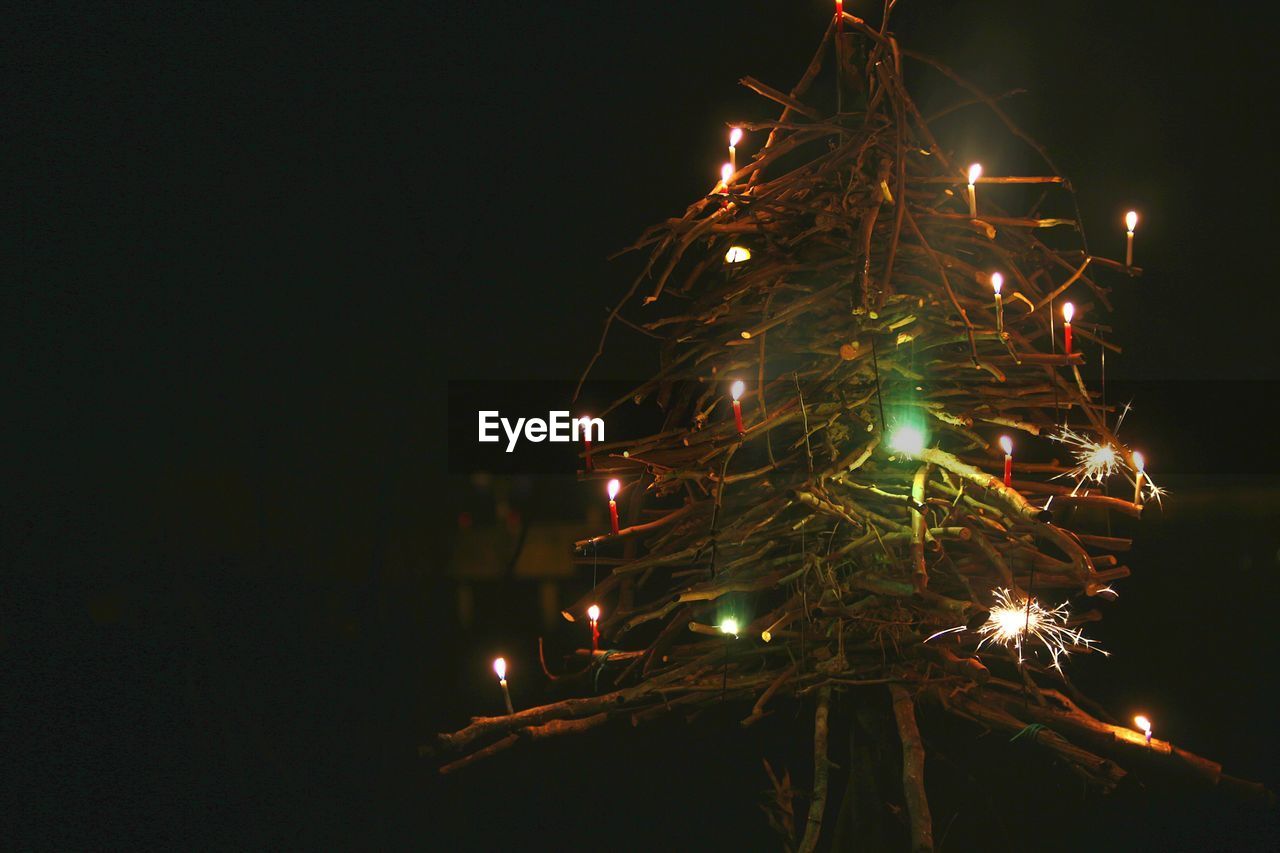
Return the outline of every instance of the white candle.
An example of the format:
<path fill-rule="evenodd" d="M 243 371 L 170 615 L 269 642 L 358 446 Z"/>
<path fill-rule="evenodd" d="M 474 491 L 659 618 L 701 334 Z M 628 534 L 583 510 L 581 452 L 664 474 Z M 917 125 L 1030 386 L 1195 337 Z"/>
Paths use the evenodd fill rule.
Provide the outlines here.
<path fill-rule="evenodd" d="M 506 677 L 506 663 L 504 657 L 499 657 L 494 660 L 493 665 L 494 670 L 498 677 L 503 694 L 506 708 L 508 714 L 513 714 L 514 712 L 508 688 Z"/>
<path fill-rule="evenodd" d="M 970 213 L 971 218 L 977 218 L 976 195 L 976 190 L 975 185 L 982 172 L 982 168 L 980 164 L 975 163 L 970 166 L 968 172 L 968 194 Z"/>
<path fill-rule="evenodd" d="M 732 172 L 736 173 L 737 169 L 736 162 L 736 146 L 743 136 L 743 131 L 736 127 L 731 129 L 729 137 L 729 155 Z"/>
<path fill-rule="evenodd" d="M 1145 472 L 1145 461 L 1142 453 L 1138 451 L 1134 451 L 1132 455 L 1133 463 L 1136 472 L 1135 483 L 1134 503 L 1141 506 L 1142 490 Z"/>
<path fill-rule="evenodd" d="M 1126 266 L 1131 268 L 1133 264 L 1133 256 L 1134 234 L 1138 218 L 1136 211 L 1130 211 L 1126 214 L 1125 221 L 1127 233 Z"/>

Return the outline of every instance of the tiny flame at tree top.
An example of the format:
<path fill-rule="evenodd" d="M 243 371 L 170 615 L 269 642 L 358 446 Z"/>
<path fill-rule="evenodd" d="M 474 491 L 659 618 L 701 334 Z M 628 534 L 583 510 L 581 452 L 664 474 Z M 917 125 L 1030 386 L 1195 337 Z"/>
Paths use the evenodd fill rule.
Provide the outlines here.
<path fill-rule="evenodd" d="M 1129 211 L 1125 217 L 1125 222 L 1128 233 L 1135 231 L 1138 220 L 1138 215 L 1136 211 Z"/>
<path fill-rule="evenodd" d="M 610 500 L 615 500 L 620 490 L 620 481 L 617 479 L 611 479 L 607 486 L 608 495 Z"/>

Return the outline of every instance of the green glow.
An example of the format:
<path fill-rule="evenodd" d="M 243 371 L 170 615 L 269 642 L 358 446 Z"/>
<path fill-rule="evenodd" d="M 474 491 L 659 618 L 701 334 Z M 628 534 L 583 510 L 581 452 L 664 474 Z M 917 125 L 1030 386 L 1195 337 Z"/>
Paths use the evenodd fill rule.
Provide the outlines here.
<path fill-rule="evenodd" d="M 729 635 L 737 636 L 739 628 L 737 620 L 731 617 L 722 620 L 719 627 L 722 633 Z"/>
<path fill-rule="evenodd" d="M 920 427 L 910 424 L 901 424 L 894 429 L 890 436 L 889 445 L 892 450 L 911 455 L 917 455 L 923 451 L 926 441 L 924 432 Z"/>

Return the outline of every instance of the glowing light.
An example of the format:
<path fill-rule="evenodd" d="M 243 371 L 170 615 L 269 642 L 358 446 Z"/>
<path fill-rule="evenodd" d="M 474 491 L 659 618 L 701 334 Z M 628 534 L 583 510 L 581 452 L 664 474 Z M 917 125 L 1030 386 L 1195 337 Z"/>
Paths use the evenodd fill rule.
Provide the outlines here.
<path fill-rule="evenodd" d="M 1134 233 L 1138 219 L 1138 215 L 1136 211 L 1129 211 L 1125 217 L 1125 222 L 1128 233 Z"/>
<path fill-rule="evenodd" d="M 741 128 L 735 127 L 731 129 L 729 137 L 729 143 L 730 147 L 736 147 L 743 137 L 743 132 Z"/>
<path fill-rule="evenodd" d="M 743 381 L 737 380 L 731 384 L 731 396 L 734 401 L 739 401 L 745 391 L 745 385 Z"/>
<path fill-rule="evenodd" d="M 996 272 L 991 275 L 990 282 L 996 295 L 1000 295 L 1003 283 L 1003 277 L 1001 273 Z"/>
<path fill-rule="evenodd" d="M 600 607 L 594 604 L 588 607 L 587 612 L 590 621 L 594 622 L 598 622 L 601 612 Z"/>
<path fill-rule="evenodd" d="M 731 178 L 735 172 L 733 165 L 730 163 L 725 163 L 721 169 L 721 182 L 727 187 Z"/>
<path fill-rule="evenodd" d="M 968 174 L 968 184 L 971 185 L 975 184 L 982 173 L 982 165 L 975 163 L 969 167 Z"/>
<path fill-rule="evenodd" d="M 739 627 L 737 620 L 731 617 L 722 620 L 719 626 L 720 631 L 727 635 L 732 635 L 736 637 L 738 633 Z"/>
<path fill-rule="evenodd" d="M 1052 667 L 1061 671 L 1060 659 L 1070 653 L 1070 647 L 1083 647 L 1107 653 L 1098 648 L 1095 641 L 1084 637 L 1082 631 L 1066 627 L 1069 614 L 1065 603 L 1052 609 L 1044 609 L 1036 599 L 1015 601 L 1008 589 L 998 589 L 993 592 L 997 603 L 990 611 L 987 622 L 977 631 L 984 636 L 978 647 L 991 643 L 1013 648 L 1017 653 L 1018 661 L 1023 662 L 1023 644 L 1039 643 L 1052 655 Z"/>
<path fill-rule="evenodd" d="M 891 449 L 911 455 L 918 455 L 925 447 L 925 434 L 920 428 L 910 425 L 900 425 L 893 431 L 889 442 Z"/>
<path fill-rule="evenodd" d="M 1136 472 L 1141 474 L 1145 472 L 1145 460 L 1143 454 L 1139 451 L 1133 451 L 1132 454 L 1133 465 Z"/>
<path fill-rule="evenodd" d="M 500 681 L 505 681 L 506 677 L 507 667 L 505 659 L 502 657 L 497 657 L 493 663 L 493 668 Z"/>
<path fill-rule="evenodd" d="M 1143 715 L 1136 715 L 1133 721 L 1136 727 L 1149 736 L 1152 730 L 1152 726 L 1148 718 Z"/>
<path fill-rule="evenodd" d="M 730 246 L 724 257 L 725 263 L 737 263 L 749 260 L 752 256 L 750 250 L 742 246 Z"/>
<path fill-rule="evenodd" d="M 611 501 L 616 498 L 620 490 L 620 481 L 617 479 L 611 479 L 608 484 L 607 488 L 608 496 Z"/>
<path fill-rule="evenodd" d="M 1063 303 L 1062 312 L 1063 318 L 1065 323 L 1071 323 L 1075 313 L 1075 309 L 1073 303 L 1069 302 Z"/>
<path fill-rule="evenodd" d="M 999 439 L 999 444 L 1007 456 L 1008 455 L 1012 454 L 1013 445 L 1011 437 L 1007 435 L 1002 435 Z"/>

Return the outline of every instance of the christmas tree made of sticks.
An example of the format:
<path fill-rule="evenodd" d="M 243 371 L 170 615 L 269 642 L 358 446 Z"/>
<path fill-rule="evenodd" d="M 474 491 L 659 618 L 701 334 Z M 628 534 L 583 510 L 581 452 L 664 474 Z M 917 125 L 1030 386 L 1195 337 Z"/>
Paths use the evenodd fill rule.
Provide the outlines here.
<path fill-rule="evenodd" d="M 617 317 L 657 339 L 662 369 L 613 405 L 661 406 L 666 424 L 656 435 L 591 448 L 584 479 L 620 484 L 621 529 L 577 544 L 579 561 L 609 569 L 592 592 L 563 611 L 569 620 L 599 619 L 600 647 L 575 650 L 578 673 L 552 676 L 572 697 L 472 723 L 425 748 L 447 773 L 526 741 L 738 703 L 749 727 L 785 700 L 812 707 L 814 762 L 806 817 L 793 824 L 795 847 L 811 851 L 822 835 L 829 775 L 828 720 L 834 694 L 876 692 L 900 743 L 902 801 L 914 850 L 933 848 L 917 709 L 922 705 L 1031 742 L 1047 760 L 1066 764 L 1104 792 L 1129 773 L 1174 775 L 1266 802 L 1267 790 L 1224 774 L 1218 765 L 1151 736 L 1149 722 L 1121 725 L 1076 691 L 1061 670 L 1069 654 L 1101 652 L 1081 626 L 1100 615 L 1091 602 L 1115 597 L 1111 585 L 1130 574 L 1117 558 L 1131 543 L 1109 530 L 1108 514 L 1137 518 L 1161 496 L 1138 455 L 1117 437 L 1121 416 L 1087 380 L 1089 357 L 1113 348 L 1096 316 L 1110 307 L 1105 279 L 1138 276 L 1131 254 L 1123 263 L 1089 253 L 1079 218 L 1041 215 L 1047 198 L 1076 211 L 1072 186 L 1040 146 L 1019 129 L 994 99 L 936 61 L 901 47 L 886 25 L 876 28 L 839 9 L 802 77 L 788 93 L 747 77 L 742 83 L 782 109 L 776 120 L 739 123 L 736 129 L 768 135 L 747 163 L 727 165 L 719 184 L 682 214 L 649 228 L 631 249 L 648 254 L 641 273 L 606 323 L 597 358 Z M 987 110 L 1043 161 L 1044 176 L 982 176 L 934 135 L 941 118 L 958 110 Z M 955 103 L 924 116 L 903 82 L 908 62 L 954 83 Z"/>

